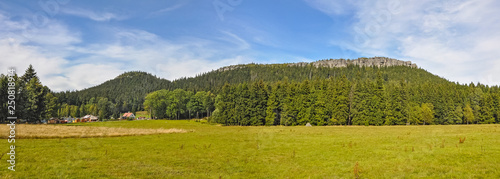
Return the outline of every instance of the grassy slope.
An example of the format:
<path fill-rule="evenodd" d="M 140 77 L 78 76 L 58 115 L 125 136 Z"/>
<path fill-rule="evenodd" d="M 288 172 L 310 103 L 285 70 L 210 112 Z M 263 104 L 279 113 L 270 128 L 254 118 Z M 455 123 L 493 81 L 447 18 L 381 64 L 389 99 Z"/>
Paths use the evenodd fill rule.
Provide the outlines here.
<path fill-rule="evenodd" d="M 18 161 L 16 173 L 7 171 L 6 154 L 1 158 L 0 171 L 1 178 L 32 178 L 36 176 L 47 178 L 124 178 L 220 178 L 287 178 L 352 178 L 354 165 L 358 162 L 362 178 L 414 178 L 421 177 L 444 178 L 500 178 L 500 125 L 438 126 L 399 126 L 369 127 L 354 126 L 346 127 L 226 127 L 200 124 L 196 122 L 159 120 L 157 121 L 131 121 L 88 123 L 83 125 L 134 128 L 171 128 L 194 129 L 195 132 L 180 134 L 167 134 L 143 136 L 72 139 L 41 139 L 19 140 L 17 144 Z M 8 149 L 8 144 L 6 140 L 0 143 L 1 152 Z M 459 144 L 459 138 L 467 136 L 466 142 Z"/>

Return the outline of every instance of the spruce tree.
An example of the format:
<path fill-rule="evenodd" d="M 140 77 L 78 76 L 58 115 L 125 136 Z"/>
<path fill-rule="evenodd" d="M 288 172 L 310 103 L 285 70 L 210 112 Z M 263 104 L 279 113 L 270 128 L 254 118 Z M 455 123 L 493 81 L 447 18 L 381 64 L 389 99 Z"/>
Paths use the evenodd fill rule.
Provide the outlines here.
<path fill-rule="evenodd" d="M 265 122 L 266 120 L 265 125 L 269 126 L 274 124 L 278 117 L 278 101 L 276 96 L 277 90 L 276 86 L 275 88 L 274 86 L 271 91 L 269 93 L 269 97 L 267 102 L 266 117 Z"/>

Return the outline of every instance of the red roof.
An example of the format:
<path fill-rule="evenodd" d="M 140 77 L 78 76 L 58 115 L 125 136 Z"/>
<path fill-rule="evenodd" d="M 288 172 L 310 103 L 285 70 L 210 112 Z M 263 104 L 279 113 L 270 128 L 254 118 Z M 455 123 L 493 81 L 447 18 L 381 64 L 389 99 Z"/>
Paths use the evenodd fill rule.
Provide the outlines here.
<path fill-rule="evenodd" d="M 125 117 L 129 117 L 134 114 L 132 113 L 126 113 L 122 116 Z"/>

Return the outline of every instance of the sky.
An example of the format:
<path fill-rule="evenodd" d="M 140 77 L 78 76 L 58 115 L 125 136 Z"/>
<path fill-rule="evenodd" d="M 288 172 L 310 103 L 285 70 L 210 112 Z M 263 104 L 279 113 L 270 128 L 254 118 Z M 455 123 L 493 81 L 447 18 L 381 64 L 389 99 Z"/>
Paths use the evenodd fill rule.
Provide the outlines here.
<path fill-rule="evenodd" d="M 412 62 L 434 74 L 462 84 L 474 82 L 490 85 L 500 85 L 500 0 L 425 0 L 413 1 L 391 0 L 235 0 L 144 0 L 140 1 L 130 0 L 0 0 L 0 73 L 6 74 L 9 67 L 15 67 L 20 75 L 32 64 L 43 84 L 55 91 L 80 90 L 98 85 L 127 71 L 144 71 L 165 79 L 173 80 L 183 77 L 191 77 L 229 65 L 253 63 L 280 63 L 309 62 L 325 59 L 355 59 L 361 57 L 383 56 Z"/>

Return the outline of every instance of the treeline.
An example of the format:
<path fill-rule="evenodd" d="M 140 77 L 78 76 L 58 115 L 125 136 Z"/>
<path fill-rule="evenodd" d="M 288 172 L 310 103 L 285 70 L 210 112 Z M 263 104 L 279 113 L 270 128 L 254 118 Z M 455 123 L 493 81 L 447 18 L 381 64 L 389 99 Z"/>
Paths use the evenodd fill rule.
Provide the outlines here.
<path fill-rule="evenodd" d="M 194 117 L 199 118 L 210 116 L 215 107 L 214 104 L 215 100 L 215 96 L 212 92 L 198 91 L 199 92 L 186 91 L 182 89 L 177 89 L 172 91 L 166 90 L 161 90 L 153 92 L 149 94 L 145 97 L 144 107 L 154 119 L 190 119 Z"/>
<path fill-rule="evenodd" d="M 213 115 L 212 121 L 226 125 L 304 125 L 308 123 L 315 125 L 394 125 L 417 124 L 485 124 L 500 123 L 500 90 L 496 87 L 490 87 L 479 84 L 462 85 L 451 83 L 410 83 L 406 80 L 392 81 L 383 78 L 383 74 L 379 71 L 374 80 L 360 78 L 349 80 L 344 76 L 337 78 L 306 80 L 302 82 L 296 82 L 280 81 L 272 83 L 264 83 L 263 81 L 230 85 L 226 83 L 216 98 L 216 108 Z"/>
<path fill-rule="evenodd" d="M 316 67 L 312 65 L 298 66 L 290 66 L 286 64 L 273 64 L 269 65 L 249 64 L 214 71 L 200 75 L 194 78 L 183 78 L 172 82 L 156 77 L 144 72 L 128 72 L 95 87 L 79 91 L 54 93 L 47 87 L 42 85 L 31 65 L 22 77 L 15 76 L 17 93 L 16 100 L 16 110 L 18 118 L 33 122 L 54 117 L 80 117 L 87 114 L 97 115 L 102 119 L 119 118 L 121 113 L 146 110 L 155 118 L 184 119 L 210 116 L 210 121 L 228 125 L 304 125 L 308 123 L 315 125 L 393 125 L 416 124 L 455 124 L 500 123 L 500 94 L 498 86 L 491 87 L 480 84 L 463 85 L 451 82 L 420 69 L 401 66 L 383 67 L 363 67 L 350 65 L 345 68 L 336 68 Z M 8 87 L 8 78 L 2 75 L 0 79 L 0 92 L 5 95 Z M 1 120 L 7 119 L 6 99 L 0 99 Z"/>

